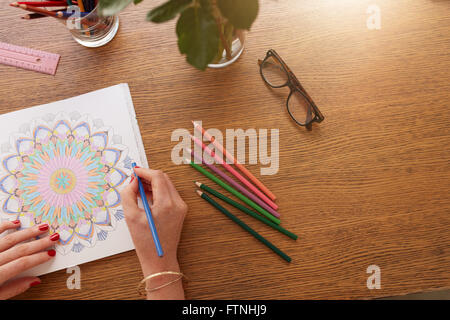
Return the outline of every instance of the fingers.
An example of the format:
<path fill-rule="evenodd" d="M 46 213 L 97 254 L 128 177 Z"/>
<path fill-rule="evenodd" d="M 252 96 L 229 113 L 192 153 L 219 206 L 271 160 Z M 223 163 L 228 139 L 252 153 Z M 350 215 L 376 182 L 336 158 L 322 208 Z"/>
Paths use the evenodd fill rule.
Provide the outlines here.
<path fill-rule="evenodd" d="M 4 285 L 0 287 L 0 300 L 3 300 L 11 298 L 24 292 L 29 289 L 29 288 L 38 284 L 40 284 L 40 279 L 36 277 L 23 277 L 25 278 L 21 278 L 11 281 Z"/>
<path fill-rule="evenodd" d="M 8 280 L 16 276 L 25 271 L 50 260 L 54 257 L 56 253 L 55 250 L 49 250 L 22 257 L 4 265 L 0 266 L 0 283 L 3 283 Z"/>
<path fill-rule="evenodd" d="M 124 187 L 120 192 L 122 200 L 122 205 L 124 205 L 127 207 L 134 208 L 132 207 L 137 207 L 137 197 L 139 194 L 139 189 L 137 180 L 134 176 L 134 173 L 128 185 L 129 186 Z M 142 178 L 141 180 L 145 189 L 146 193 L 151 193 L 151 183 L 146 180 Z"/>
<path fill-rule="evenodd" d="M 138 186 L 137 179 L 135 178 L 133 179 L 132 179 L 130 183 L 120 191 L 122 205 L 124 210 L 132 210 L 137 208 L 138 207 L 137 202 Z"/>
<path fill-rule="evenodd" d="M 20 220 L 16 220 L 14 221 L 4 221 L 0 223 L 0 234 L 7 230 L 15 229 L 19 227 L 20 225 Z"/>
<path fill-rule="evenodd" d="M 157 206 L 159 202 L 163 202 L 167 196 L 169 192 L 167 183 L 167 179 L 164 174 L 161 170 L 156 170 L 140 168 L 134 168 L 135 173 L 141 178 L 145 179 L 151 183 L 151 188 L 153 196 L 153 204 Z"/>
<path fill-rule="evenodd" d="M 24 256 L 30 255 L 44 250 L 54 245 L 59 239 L 59 234 L 56 233 L 47 237 L 18 245 L 0 253 L 0 266 Z"/>
<path fill-rule="evenodd" d="M 152 198 L 152 207 L 167 208 L 172 209 L 185 215 L 187 212 L 187 206 L 184 202 L 171 181 L 168 175 L 159 170 L 155 170 L 140 168 L 133 168 L 136 174 L 142 182 L 146 182 L 152 184 L 148 186 L 144 183 L 144 188 L 148 191 L 149 187 L 151 191 L 151 197 L 147 194 L 147 198 Z M 126 215 L 130 220 L 139 214 L 141 209 L 139 209 L 137 199 L 139 192 L 137 179 L 132 179 L 129 185 L 122 189 L 121 193 L 122 199 L 122 204 Z"/>
<path fill-rule="evenodd" d="M 38 225 L 29 228 L 12 233 L 0 238 L 0 252 L 4 251 L 22 242 L 33 238 L 46 233 L 49 229 L 49 224 L 42 224 Z"/>
<path fill-rule="evenodd" d="M 183 219 L 186 214 L 187 214 L 188 210 L 188 206 L 187 205 L 183 200 L 178 192 L 175 187 L 171 180 L 167 174 L 165 174 L 167 179 L 167 183 L 170 191 L 178 212 L 183 215 Z"/>
<path fill-rule="evenodd" d="M 167 181 L 167 185 L 170 193 L 174 200 L 178 201 L 182 201 L 181 197 L 175 187 L 169 176 L 165 173 L 164 174 Z"/>

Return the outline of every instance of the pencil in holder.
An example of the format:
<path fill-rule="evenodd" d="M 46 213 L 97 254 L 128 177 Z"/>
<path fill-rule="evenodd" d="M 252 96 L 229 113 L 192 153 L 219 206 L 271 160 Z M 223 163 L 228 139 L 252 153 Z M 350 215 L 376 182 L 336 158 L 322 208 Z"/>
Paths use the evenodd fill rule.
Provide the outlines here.
<path fill-rule="evenodd" d="M 98 47 L 106 44 L 112 40 L 118 31 L 119 25 L 119 19 L 117 15 L 111 16 L 101 16 L 98 10 L 98 5 L 91 12 L 79 12 L 79 8 L 75 6 L 69 6 L 65 12 L 62 12 L 58 15 L 63 15 L 65 19 L 63 20 L 75 40 L 80 44 L 87 47 Z"/>

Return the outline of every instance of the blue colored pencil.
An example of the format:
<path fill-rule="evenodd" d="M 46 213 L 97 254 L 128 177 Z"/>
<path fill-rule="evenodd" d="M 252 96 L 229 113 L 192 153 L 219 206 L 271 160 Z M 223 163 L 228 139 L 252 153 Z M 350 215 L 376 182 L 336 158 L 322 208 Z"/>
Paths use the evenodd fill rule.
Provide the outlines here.
<path fill-rule="evenodd" d="M 139 177 L 134 173 L 136 180 L 137 178 L 140 193 L 144 208 L 147 218 L 152 235 L 156 248 L 159 257 L 163 257 L 163 251 L 157 232 L 156 227 L 154 223 L 151 211 L 148 202 L 144 188 L 144 187 Z M 132 165 L 133 169 L 134 169 L 136 165 L 133 161 Z"/>
<path fill-rule="evenodd" d="M 60 11 L 57 12 L 58 17 L 67 18 L 71 17 L 71 16 L 75 15 L 74 12 Z M 80 16 L 80 17 L 84 17 L 88 15 L 91 12 L 79 12 Z"/>

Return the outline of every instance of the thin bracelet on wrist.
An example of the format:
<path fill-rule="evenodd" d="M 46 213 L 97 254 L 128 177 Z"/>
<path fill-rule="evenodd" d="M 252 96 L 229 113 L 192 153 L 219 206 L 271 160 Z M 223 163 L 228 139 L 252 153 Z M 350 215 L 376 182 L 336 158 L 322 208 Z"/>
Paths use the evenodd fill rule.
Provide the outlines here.
<path fill-rule="evenodd" d="M 141 288 L 144 283 L 146 284 L 146 281 L 150 280 L 156 277 L 163 275 L 178 275 L 179 277 L 174 280 L 169 281 L 169 282 L 154 288 L 147 288 L 147 286 L 145 286 L 145 290 L 147 294 L 148 293 L 158 290 L 167 286 L 180 280 L 184 277 L 187 281 L 188 279 L 184 274 L 180 272 L 170 271 L 164 271 L 158 273 L 152 274 L 146 277 L 142 280 L 141 281 L 138 286 L 138 291 L 141 295 L 145 295 L 146 294 L 142 292 Z"/>

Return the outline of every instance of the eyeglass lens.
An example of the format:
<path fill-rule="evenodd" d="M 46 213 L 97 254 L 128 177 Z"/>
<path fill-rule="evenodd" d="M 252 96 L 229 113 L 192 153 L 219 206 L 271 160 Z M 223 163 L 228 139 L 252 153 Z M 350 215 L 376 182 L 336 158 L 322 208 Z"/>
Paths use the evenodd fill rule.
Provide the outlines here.
<path fill-rule="evenodd" d="M 288 102 L 287 101 L 289 111 L 292 117 L 297 121 L 302 124 L 306 124 L 310 122 L 314 116 L 314 112 L 309 102 L 301 92 L 295 89 L 290 96 Z"/>
<path fill-rule="evenodd" d="M 286 72 L 276 59 L 272 56 L 270 56 L 266 59 L 265 59 L 261 66 L 262 74 L 264 78 L 269 85 L 276 87 L 282 86 L 286 84 L 288 80 L 288 76 Z"/>

